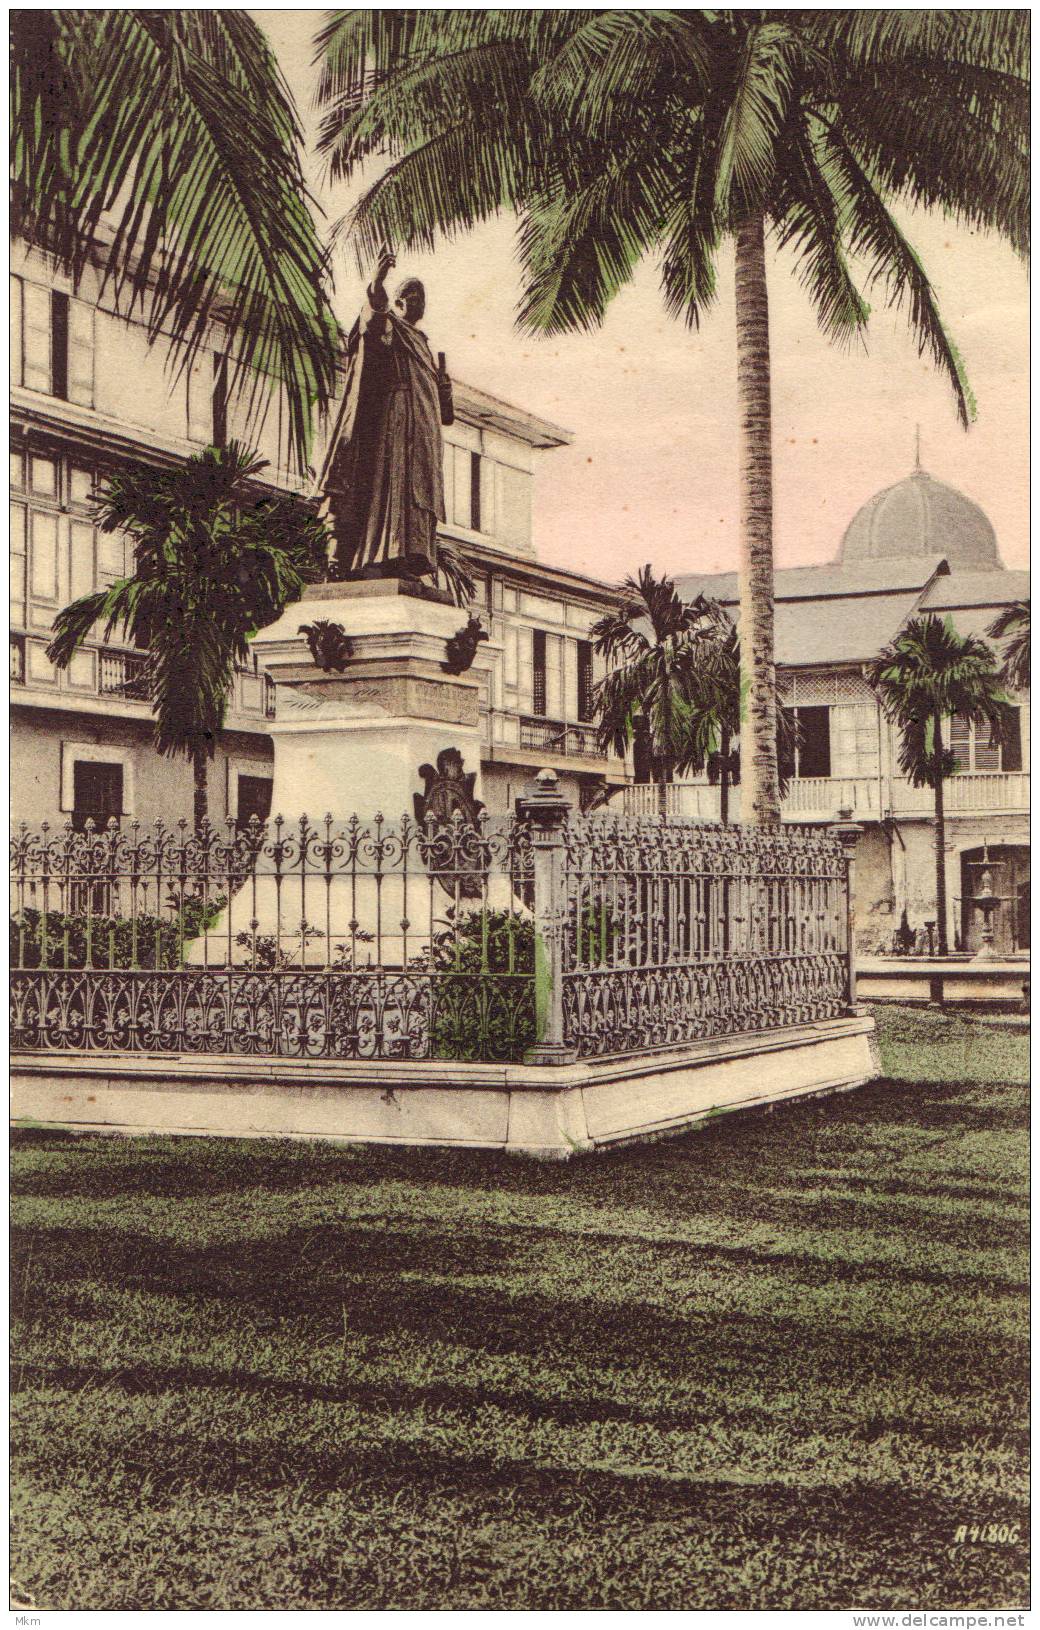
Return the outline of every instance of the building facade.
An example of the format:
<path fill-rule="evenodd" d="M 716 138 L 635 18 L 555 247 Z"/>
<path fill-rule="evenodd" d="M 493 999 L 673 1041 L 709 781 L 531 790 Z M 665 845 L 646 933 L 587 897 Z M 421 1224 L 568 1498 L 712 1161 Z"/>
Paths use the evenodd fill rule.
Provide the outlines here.
<path fill-rule="evenodd" d="M 1004 569 L 991 523 L 972 501 L 920 469 L 873 498 L 851 519 L 834 564 L 776 571 L 776 650 L 780 701 L 799 721 L 798 742 L 782 811 L 786 822 L 827 823 L 847 809 L 866 828 L 857 850 L 857 933 L 863 948 L 888 949 L 904 921 L 921 943 L 936 920 L 933 791 L 911 785 L 898 768 L 898 734 L 883 715 L 864 668 L 914 615 L 950 617 L 959 632 L 984 637 L 998 612 L 1009 603 L 1029 598 L 1029 573 Z M 948 744 L 957 756 L 958 770 L 945 784 L 948 942 L 971 952 L 979 947 L 983 915 L 973 903 L 987 856 L 1000 902 L 994 913 L 995 947 L 1009 953 L 1029 945 L 1029 696 L 1015 695 L 1011 738 L 1000 748 L 963 719 L 950 720 Z M 718 820 L 720 793 L 701 775 L 669 788 L 670 805 L 677 813 Z M 679 577 L 678 588 L 688 600 L 703 593 L 719 601 L 736 621 L 740 602 L 735 574 Z M 656 808 L 656 788 L 636 785 L 622 795 L 629 810 Z M 739 819 L 738 787 L 731 796 L 731 813 Z"/>
<path fill-rule="evenodd" d="M 110 818 L 191 819 L 193 778 L 187 761 L 158 757 L 151 744 L 151 710 L 137 688 L 142 654 L 115 642 L 89 641 L 63 673 L 47 662 L 46 648 L 55 614 L 73 599 L 124 575 L 133 566 L 127 541 L 97 531 L 90 514 L 93 487 L 124 460 L 169 465 L 213 443 L 237 437 L 269 461 L 265 479 L 283 489 L 298 485 L 288 466 L 282 407 L 274 391 L 262 425 L 249 425 L 244 402 L 229 394 L 225 343 L 220 332 L 185 372 L 161 337 L 150 346 L 144 324 L 118 313 L 114 297 L 87 276 L 76 293 L 44 256 L 18 243 L 11 245 L 11 756 L 14 818 L 33 824 Z M 591 690 L 601 671 L 589 637 L 591 626 L 618 598 L 608 584 L 539 563 L 532 534 L 535 463 L 569 440 L 566 431 L 456 381 L 456 423 L 445 431 L 446 535 L 465 552 L 477 583 L 477 610 L 497 658 L 482 698 L 484 798 L 490 809 L 505 809 L 542 764 L 552 764 L 575 803 L 627 777 L 624 764 L 599 752 L 591 722 Z M 209 778 L 210 819 L 216 822 L 269 812 L 272 752 L 267 726 L 274 705 L 273 688 L 256 665 L 239 672 Z"/>

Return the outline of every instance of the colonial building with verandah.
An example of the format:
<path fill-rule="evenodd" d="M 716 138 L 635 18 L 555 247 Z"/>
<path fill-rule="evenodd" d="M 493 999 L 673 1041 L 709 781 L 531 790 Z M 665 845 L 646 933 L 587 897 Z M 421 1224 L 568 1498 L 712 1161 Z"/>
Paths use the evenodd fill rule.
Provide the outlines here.
<path fill-rule="evenodd" d="M 800 740 L 782 809 L 786 822 L 827 823 L 847 809 L 864 828 L 857 855 L 857 937 L 864 949 L 889 949 L 904 916 L 921 941 L 935 922 L 934 797 L 931 789 L 913 787 L 898 771 L 898 734 L 885 718 L 865 676 L 865 666 L 915 616 L 931 613 L 951 618 L 958 631 L 984 636 L 1001 608 L 1029 595 L 1029 573 L 1004 568 L 993 527 L 977 503 L 919 469 L 869 500 L 849 522 L 834 564 L 776 571 L 776 653 L 781 703 L 797 715 Z M 962 719 L 950 721 L 949 741 L 959 764 L 946 786 L 946 856 L 949 942 L 969 951 L 978 949 L 983 917 L 973 904 L 985 848 L 1000 902 L 993 916 L 995 949 L 1008 952 L 1029 946 L 1029 696 L 1016 694 L 1011 738 L 1000 748 Z M 719 819 L 720 791 L 702 775 L 669 788 L 669 809 L 708 820 Z M 739 607 L 736 574 L 679 576 L 683 596 L 711 595 L 737 620 Z M 637 784 L 623 794 L 628 810 L 655 809 L 657 789 Z M 731 813 L 739 819 L 738 787 L 731 796 Z"/>
<path fill-rule="evenodd" d="M 131 568 L 130 548 L 122 535 L 102 535 L 91 522 L 91 496 L 97 482 L 127 460 L 165 466 L 234 436 L 270 462 L 264 480 L 281 489 L 299 485 L 287 464 L 283 406 L 275 390 L 261 425 L 249 423 L 244 402 L 227 393 L 227 338 L 218 328 L 187 374 L 177 372 L 162 336 L 150 346 L 143 322 L 122 315 L 89 270 L 77 292 L 45 256 L 19 242 L 12 243 L 11 509 L 11 756 L 14 818 L 30 824 L 191 817 L 191 770 L 186 760 L 159 758 L 151 744 L 151 711 L 137 684 L 144 655 L 118 641 L 89 640 L 63 673 L 45 655 L 54 616 L 70 600 L 115 580 Z M 591 626 L 619 599 L 613 587 L 581 573 L 542 564 L 536 556 L 532 513 L 536 463 L 570 440 L 569 432 L 477 388 L 455 381 L 456 423 L 445 431 L 446 538 L 464 552 L 477 585 L 477 607 L 496 659 L 482 683 L 482 785 L 489 810 L 507 810 L 537 769 L 552 766 L 575 805 L 627 775 L 623 762 L 599 752 L 593 723 L 592 690 L 603 669 L 590 638 Z M 271 686 L 256 665 L 237 674 L 209 780 L 209 815 L 215 823 L 269 814 L 272 769 Z"/>

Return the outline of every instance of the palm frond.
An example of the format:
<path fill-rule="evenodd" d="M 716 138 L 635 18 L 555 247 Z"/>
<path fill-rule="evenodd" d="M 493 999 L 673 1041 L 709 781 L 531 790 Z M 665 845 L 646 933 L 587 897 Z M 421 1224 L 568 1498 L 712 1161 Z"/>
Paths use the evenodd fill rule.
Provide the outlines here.
<path fill-rule="evenodd" d="M 1005 682 L 1012 688 L 1022 691 L 1028 690 L 1031 682 L 1030 659 L 1030 601 L 1022 600 L 1005 607 L 988 628 L 989 637 L 1004 642 L 1001 649 L 1002 659 L 1002 672 Z"/>
<path fill-rule="evenodd" d="M 458 607 L 465 607 L 472 602 L 476 593 L 476 584 L 469 572 L 462 552 L 441 539 L 437 541 L 437 578 L 447 590 Z"/>
<path fill-rule="evenodd" d="M 224 448 L 211 448 L 166 471 L 131 466 L 115 474 L 98 493 L 94 515 L 103 530 L 126 532 L 134 543 L 134 575 L 73 603 L 58 614 L 48 652 L 55 664 L 66 668 L 76 650 L 98 630 L 105 641 L 116 631 L 147 654 L 144 680 L 155 718 L 155 745 L 161 753 L 213 753 L 225 713 L 236 664 L 247 660 L 251 636 L 277 619 L 287 604 L 300 597 L 306 582 L 321 576 L 328 543 L 324 529 L 301 499 L 287 493 L 272 498 L 256 481 L 266 464 L 234 441 Z"/>
<path fill-rule="evenodd" d="M 716 175 L 716 213 L 731 226 L 743 216 L 761 208 L 777 167 L 777 140 L 785 122 L 787 109 L 795 90 L 796 69 L 804 53 L 797 34 L 782 20 L 756 21 L 748 28 L 723 126 Z"/>
<path fill-rule="evenodd" d="M 846 346 L 867 324 L 870 308 L 855 285 L 846 260 L 843 243 L 843 221 L 837 201 L 828 184 L 827 153 L 819 146 L 820 128 L 800 116 L 788 125 L 783 172 L 775 211 L 780 247 L 790 247 L 798 259 L 800 280 L 808 292 L 823 332 L 835 343 Z"/>
<path fill-rule="evenodd" d="M 901 231 L 866 172 L 861 167 L 840 132 L 831 125 L 820 135 L 819 144 L 826 167 L 825 172 L 841 212 L 850 251 L 868 260 L 870 283 L 880 281 L 885 285 L 888 301 L 898 307 L 907 302 L 910 325 L 921 355 L 927 351 L 953 387 L 959 418 L 966 429 L 975 415 L 975 403 L 959 351 L 943 325 L 936 297 L 920 260 Z"/>
<path fill-rule="evenodd" d="M 257 376 L 285 392 L 295 462 L 305 468 L 316 411 L 325 411 L 334 391 L 338 333 L 327 295 L 327 265 L 311 216 L 300 161 L 300 131 L 290 97 L 269 47 L 249 13 L 228 11 L 23 11 L 12 13 L 12 228 L 51 253 L 77 286 L 89 265 L 97 265 L 124 315 L 140 309 L 153 341 L 161 333 L 173 341 L 181 366 L 186 368 L 220 322 L 231 336 L 232 387 L 254 393 Z"/>
<path fill-rule="evenodd" d="M 1007 732 L 1009 702 L 993 652 L 978 636 L 958 634 L 951 620 L 932 614 L 912 619 L 868 667 L 868 679 L 878 695 L 885 714 L 900 732 L 899 766 L 916 786 L 933 786 L 954 772 L 957 761 L 941 741 L 940 722 L 956 716 L 989 728 L 994 741 L 1003 740 Z"/>

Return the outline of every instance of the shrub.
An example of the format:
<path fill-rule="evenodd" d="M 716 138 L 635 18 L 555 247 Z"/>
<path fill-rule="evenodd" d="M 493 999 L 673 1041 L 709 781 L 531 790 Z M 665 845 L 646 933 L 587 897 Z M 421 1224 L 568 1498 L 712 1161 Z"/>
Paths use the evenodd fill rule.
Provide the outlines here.
<path fill-rule="evenodd" d="M 224 896 L 206 902 L 198 895 L 172 901 L 169 915 L 140 914 L 133 918 L 82 913 L 47 912 L 45 921 L 41 910 L 28 908 L 10 918 L 10 958 L 12 968 L 92 969 L 175 969 L 183 964 L 190 943 L 215 923 L 227 902 Z"/>
<path fill-rule="evenodd" d="M 462 1061 L 519 1061 L 536 1040 L 534 999 L 535 938 L 532 920 L 517 912 L 487 910 L 467 913 L 435 936 L 431 950 L 434 971 L 431 980 L 431 1056 Z M 416 965 L 428 969 L 431 962 L 423 957 Z"/>

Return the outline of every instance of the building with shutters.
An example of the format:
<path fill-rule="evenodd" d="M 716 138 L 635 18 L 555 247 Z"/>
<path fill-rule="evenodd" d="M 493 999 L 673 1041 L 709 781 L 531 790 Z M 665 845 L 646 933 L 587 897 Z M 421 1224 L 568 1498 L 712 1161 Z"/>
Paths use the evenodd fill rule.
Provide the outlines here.
<path fill-rule="evenodd" d="M 100 534 L 90 520 L 94 485 L 123 460 L 166 464 L 234 436 L 269 460 L 267 479 L 275 486 L 292 487 L 277 393 L 260 428 L 248 426 L 244 403 L 229 396 L 226 344 L 218 331 L 187 373 L 178 372 L 161 338 L 150 346 L 144 324 L 118 315 L 112 296 L 86 278 L 76 293 L 43 256 L 21 244 L 13 244 L 11 286 L 11 756 L 14 818 L 31 823 L 118 819 L 191 819 L 192 783 L 187 761 L 159 757 L 151 746 L 151 713 L 138 688 L 142 654 L 115 642 L 90 642 L 61 673 L 45 657 L 53 617 L 71 600 L 125 574 L 133 565 L 124 539 Z M 490 809 L 506 809 L 537 768 L 551 764 L 576 803 L 627 777 L 624 764 L 599 752 L 592 723 L 591 692 L 600 669 L 589 638 L 591 626 L 617 599 L 611 587 L 581 574 L 543 565 L 535 553 L 532 512 L 536 465 L 571 438 L 557 426 L 456 381 L 456 423 L 445 432 L 446 535 L 464 550 L 478 584 L 478 609 L 498 659 L 482 696 L 484 797 Z M 273 694 L 261 671 L 246 668 L 239 673 L 209 779 L 211 820 L 238 819 L 269 811 L 272 753 L 267 727 Z"/>
<path fill-rule="evenodd" d="M 866 828 L 857 850 L 857 930 L 864 948 L 888 948 L 903 919 L 920 935 L 935 918 L 934 799 L 931 789 L 913 787 L 898 771 L 898 741 L 864 675 L 864 668 L 912 617 L 929 613 L 951 618 L 958 631 L 984 637 L 1001 608 L 1029 596 L 1029 573 L 1004 569 L 992 524 L 973 501 L 919 468 L 866 503 L 850 521 L 833 565 L 777 570 L 775 631 L 780 702 L 796 716 L 800 729 L 783 809 L 784 820 L 800 823 L 829 822 L 846 809 Z M 996 747 L 965 720 L 951 720 L 949 740 L 959 767 L 945 788 L 949 942 L 970 951 L 978 948 L 982 917 L 972 903 L 986 853 L 1002 900 L 994 916 L 996 949 L 1011 952 L 1029 945 L 1029 696 L 1015 696 L 1015 727 L 1006 746 Z M 677 783 L 670 791 L 674 811 L 706 819 L 719 819 L 719 791 L 702 776 Z M 737 575 L 679 576 L 679 590 L 688 598 L 708 594 L 739 621 Z M 656 808 L 656 789 L 636 784 L 622 795 L 629 810 Z M 734 818 L 739 818 L 739 787 L 730 799 Z"/>

